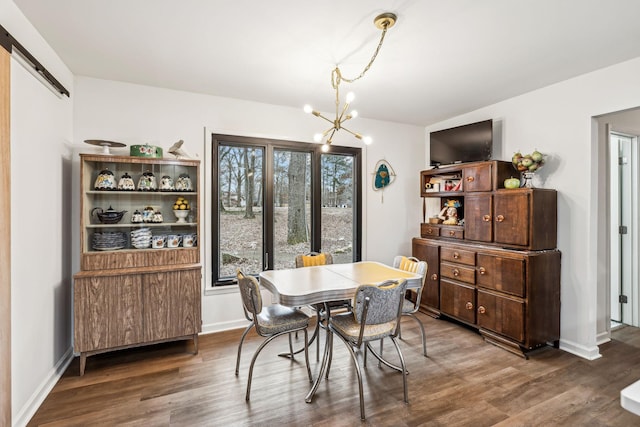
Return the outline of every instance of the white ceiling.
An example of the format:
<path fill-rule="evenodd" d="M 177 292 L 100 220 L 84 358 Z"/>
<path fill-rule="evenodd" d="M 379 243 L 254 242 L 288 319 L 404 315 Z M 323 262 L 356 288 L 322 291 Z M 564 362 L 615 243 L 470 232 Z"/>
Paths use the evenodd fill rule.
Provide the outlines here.
<path fill-rule="evenodd" d="M 352 84 L 343 83 L 340 90 L 356 92 L 354 106 L 362 117 L 419 125 L 426 125 L 575 76 L 640 56 L 640 0 L 629 0 L 325 0 L 321 1 L 279 0 L 13 0 L 65 62 L 74 74 L 301 108 L 306 102 L 327 113 L 334 110 L 334 95 L 331 85 L 331 71 L 338 63 L 344 77 L 353 78 L 367 65 L 381 34 L 372 23 L 375 16 L 388 11 L 396 13 L 399 21 L 390 29 L 377 59 L 365 77 Z"/>

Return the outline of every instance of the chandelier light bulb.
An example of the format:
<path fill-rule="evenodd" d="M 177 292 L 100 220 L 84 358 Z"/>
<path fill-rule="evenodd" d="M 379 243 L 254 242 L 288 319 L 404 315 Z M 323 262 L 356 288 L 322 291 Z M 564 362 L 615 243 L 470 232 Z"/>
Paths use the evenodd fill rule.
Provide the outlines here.
<path fill-rule="evenodd" d="M 326 152 L 325 153 L 329 151 L 329 145 L 330 144 L 326 143 L 322 145 L 321 150 L 322 152 Z"/>
<path fill-rule="evenodd" d="M 308 114 L 312 113 L 313 109 L 309 104 L 305 104 L 303 108 L 304 112 Z"/>
<path fill-rule="evenodd" d="M 322 140 L 323 136 L 323 134 L 321 133 L 315 133 L 313 137 L 313 140 L 316 142 L 320 142 Z"/>
<path fill-rule="evenodd" d="M 352 92 L 348 92 L 346 96 L 346 103 L 350 104 L 355 98 L 355 94 Z"/>
<path fill-rule="evenodd" d="M 358 112 L 355 110 L 351 111 L 350 114 L 351 118 L 354 118 L 358 117 Z"/>
<path fill-rule="evenodd" d="M 371 145 L 373 141 L 371 137 L 369 136 L 364 136 L 362 139 L 365 145 Z"/>

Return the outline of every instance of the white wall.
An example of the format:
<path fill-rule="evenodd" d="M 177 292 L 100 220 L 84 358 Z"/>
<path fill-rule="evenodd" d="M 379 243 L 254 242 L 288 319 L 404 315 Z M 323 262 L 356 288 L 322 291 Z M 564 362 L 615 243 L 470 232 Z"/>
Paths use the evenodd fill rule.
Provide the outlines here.
<path fill-rule="evenodd" d="M 25 425 L 53 385 L 71 356 L 71 244 L 70 239 L 71 221 L 69 208 L 71 200 L 71 180 L 70 143 L 72 139 L 72 99 L 59 97 L 34 77 L 13 58 L 11 64 L 11 217 L 11 266 L 12 272 L 11 295 L 12 418 L 14 425 Z M 71 73 L 10 0 L 0 0 L 0 24 L 25 47 L 68 89 L 72 89 L 73 77 Z"/>
<path fill-rule="evenodd" d="M 210 147 L 210 133 L 254 136 L 310 142 L 312 135 L 324 127 L 323 122 L 299 109 L 258 103 L 77 76 L 75 85 L 74 120 L 74 140 L 77 150 L 92 152 L 96 149 L 83 143 L 84 139 L 104 139 L 124 142 L 128 145 L 146 143 L 163 147 L 165 151 L 180 138 L 185 141 L 183 146 L 189 154 L 203 160 Z M 374 144 L 363 149 L 364 209 L 364 226 L 363 259 L 392 263 L 393 256 L 399 253 L 409 254 L 411 250 L 411 238 L 418 235 L 422 212 L 421 201 L 418 191 L 419 174 L 424 156 L 424 128 L 369 120 L 359 117 L 352 125 L 354 129 L 373 136 Z M 207 292 L 203 300 L 203 331 L 210 332 L 246 325 L 237 292 Z M 382 157 L 389 162 L 397 174 L 396 182 L 384 191 L 384 204 L 380 192 L 373 191 L 371 181 L 375 164 Z M 334 140 L 334 144 L 365 147 L 349 134 L 344 134 Z M 79 257 L 76 244 L 73 257 L 74 273 L 78 269 Z M 210 167 L 203 162 L 202 176 L 210 175 Z M 203 252 L 202 256 L 205 273 L 211 267 Z M 208 219 L 210 206 L 205 206 L 200 218 Z M 74 189 L 78 178 L 77 172 L 73 177 Z M 128 154 L 128 147 L 119 152 Z M 77 207 L 73 213 L 77 219 Z M 80 239 L 73 237 L 74 244 Z M 365 113 L 366 106 L 360 109 Z"/>
<path fill-rule="evenodd" d="M 561 293 L 561 348 L 589 359 L 598 358 L 597 336 L 606 323 L 607 302 L 598 297 L 598 289 L 608 285 L 598 262 L 597 252 L 600 246 L 607 243 L 598 240 L 599 227 L 606 227 L 606 220 L 598 207 L 607 201 L 599 188 L 602 157 L 599 146 L 597 122 L 591 117 L 640 106 L 640 86 L 637 79 L 640 74 L 640 57 L 626 62 L 578 77 L 429 126 L 427 132 L 490 118 L 502 121 L 502 153 L 496 153 L 496 158 L 507 160 L 518 150 L 530 152 L 536 149 L 548 155 L 548 162 L 538 175 L 535 185 L 558 190 L 558 247 L 562 252 Z M 425 164 L 429 161 L 427 149 Z"/>

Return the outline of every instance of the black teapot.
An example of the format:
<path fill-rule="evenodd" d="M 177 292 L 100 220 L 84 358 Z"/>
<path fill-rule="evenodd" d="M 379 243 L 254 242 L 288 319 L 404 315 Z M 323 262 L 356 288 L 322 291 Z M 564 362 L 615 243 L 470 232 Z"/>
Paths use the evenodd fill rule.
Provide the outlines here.
<path fill-rule="evenodd" d="M 106 224 L 116 224 L 122 220 L 123 216 L 127 211 L 126 210 L 120 211 L 116 211 L 110 206 L 105 212 L 101 207 L 96 207 L 91 210 L 91 216 L 96 215 L 101 223 Z"/>

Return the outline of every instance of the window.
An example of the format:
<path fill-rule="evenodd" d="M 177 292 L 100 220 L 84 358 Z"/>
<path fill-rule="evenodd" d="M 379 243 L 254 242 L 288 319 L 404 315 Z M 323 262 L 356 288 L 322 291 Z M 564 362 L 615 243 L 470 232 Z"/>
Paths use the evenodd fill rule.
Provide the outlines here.
<path fill-rule="evenodd" d="M 246 274 L 256 274 L 265 269 L 294 268 L 296 254 L 312 251 L 332 252 L 335 262 L 351 262 L 361 260 L 361 149 L 333 146 L 330 153 L 322 153 L 318 144 L 305 143 L 213 134 L 212 139 L 212 242 L 212 286 L 234 284 L 236 269 L 241 268 Z"/>

